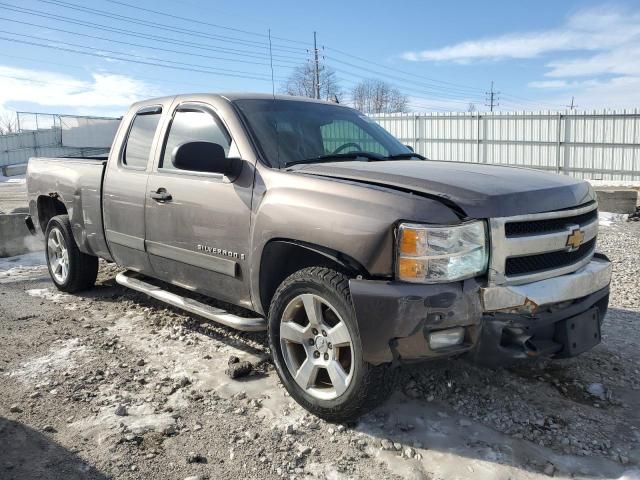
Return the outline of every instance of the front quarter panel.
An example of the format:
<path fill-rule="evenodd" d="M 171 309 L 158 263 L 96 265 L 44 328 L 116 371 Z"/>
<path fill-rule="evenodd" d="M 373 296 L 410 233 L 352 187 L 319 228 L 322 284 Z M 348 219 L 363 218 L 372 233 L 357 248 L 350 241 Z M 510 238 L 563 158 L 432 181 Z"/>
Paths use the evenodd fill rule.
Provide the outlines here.
<path fill-rule="evenodd" d="M 255 307 L 259 307 L 259 269 L 262 252 L 269 241 L 276 239 L 286 239 L 314 244 L 346 255 L 357 261 L 373 277 L 392 277 L 393 271 L 394 225 L 400 220 L 440 224 L 454 224 L 460 221 L 454 212 L 436 200 L 385 188 L 292 172 L 272 170 L 260 165 L 256 178 L 253 208 L 251 266 L 251 288 Z"/>

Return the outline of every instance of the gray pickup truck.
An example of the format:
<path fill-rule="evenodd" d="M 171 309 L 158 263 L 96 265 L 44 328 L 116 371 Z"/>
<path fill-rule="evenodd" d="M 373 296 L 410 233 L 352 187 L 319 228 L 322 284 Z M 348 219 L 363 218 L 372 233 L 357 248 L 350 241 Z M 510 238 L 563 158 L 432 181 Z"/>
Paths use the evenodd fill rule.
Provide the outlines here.
<path fill-rule="evenodd" d="M 44 232 L 48 267 L 53 281 L 61 291 L 74 292 L 94 286 L 100 257 L 127 269 L 116 277 L 118 283 L 213 321 L 244 331 L 266 330 L 277 374 L 292 397 L 308 410 L 330 420 L 352 419 L 376 405 L 393 389 L 396 364 L 465 355 L 484 364 L 503 365 L 522 359 L 574 357 L 600 343 L 600 328 L 607 309 L 612 265 L 595 247 L 598 228 L 597 199 L 589 184 L 569 177 L 520 168 L 425 160 L 360 112 L 345 106 L 302 98 L 239 94 L 195 94 L 154 99 L 134 104 L 123 118 L 108 158 L 90 159 L 34 158 L 29 161 L 27 180 L 30 208 L 27 226 Z"/>

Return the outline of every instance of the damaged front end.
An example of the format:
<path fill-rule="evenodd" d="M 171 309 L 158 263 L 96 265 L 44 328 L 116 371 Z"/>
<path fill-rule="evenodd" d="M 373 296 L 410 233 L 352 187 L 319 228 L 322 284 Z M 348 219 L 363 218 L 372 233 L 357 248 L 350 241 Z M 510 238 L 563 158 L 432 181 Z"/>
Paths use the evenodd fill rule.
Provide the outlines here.
<path fill-rule="evenodd" d="M 474 279 L 451 283 L 426 285 L 389 281 L 350 280 L 350 288 L 363 349 L 364 361 L 375 364 L 403 361 L 413 361 L 460 354 L 467 352 L 477 343 L 482 315 L 482 308 L 479 295 L 480 284 Z M 455 340 L 449 343 L 443 341 L 445 336 Z"/>
<path fill-rule="evenodd" d="M 517 360 L 548 356 L 559 358 L 577 355 L 600 343 L 600 327 L 608 306 L 611 265 L 605 256 L 596 254 L 589 264 L 576 272 L 523 285 L 485 286 L 474 279 L 451 283 L 423 285 L 389 281 L 350 280 L 350 288 L 362 343 L 364 360 L 372 364 L 417 361 L 440 357 L 467 354 L 477 362 L 490 365 L 505 365 Z M 432 341 L 439 336 L 452 342 Z"/>

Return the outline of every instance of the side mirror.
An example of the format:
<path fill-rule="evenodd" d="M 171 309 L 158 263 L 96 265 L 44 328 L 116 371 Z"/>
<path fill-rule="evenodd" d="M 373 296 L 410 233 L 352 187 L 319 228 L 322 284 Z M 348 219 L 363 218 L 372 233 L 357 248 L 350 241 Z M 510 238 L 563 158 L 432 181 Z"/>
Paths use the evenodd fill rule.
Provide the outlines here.
<path fill-rule="evenodd" d="M 190 171 L 222 174 L 228 177 L 232 180 L 237 178 L 242 164 L 242 160 L 238 158 L 232 158 L 226 157 L 225 152 L 222 146 L 211 142 L 196 141 L 192 142 L 187 142 L 179 145 L 172 151 L 172 161 L 174 166 L 179 169 Z"/>
<path fill-rule="evenodd" d="M 415 152 L 414 148 L 412 146 L 408 145 L 403 145 L 407 148 L 412 152 Z"/>

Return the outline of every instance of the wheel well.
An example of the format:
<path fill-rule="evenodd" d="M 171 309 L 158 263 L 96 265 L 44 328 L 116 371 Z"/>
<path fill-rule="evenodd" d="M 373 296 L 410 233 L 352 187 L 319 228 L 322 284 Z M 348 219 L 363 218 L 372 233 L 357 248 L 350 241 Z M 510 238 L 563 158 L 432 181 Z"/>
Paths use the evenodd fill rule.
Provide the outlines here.
<path fill-rule="evenodd" d="M 50 219 L 57 215 L 68 214 L 66 207 L 62 201 L 58 197 L 44 196 L 45 195 L 38 197 L 37 203 L 38 219 L 40 227 L 43 233 L 45 232 Z"/>
<path fill-rule="evenodd" d="M 259 279 L 260 299 L 264 313 L 268 312 L 273 295 L 280 284 L 290 275 L 297 271 L 307 267 L 318 266 L 330 268 L 342 272 L 351 277 L 359 275 L 368 276 L 366 269 L 352 258 L 341 253 L 315 245 L 304 242 L 299 242 L 288 240 L 272 240 L 264 248 L 261 259 Z"/>

